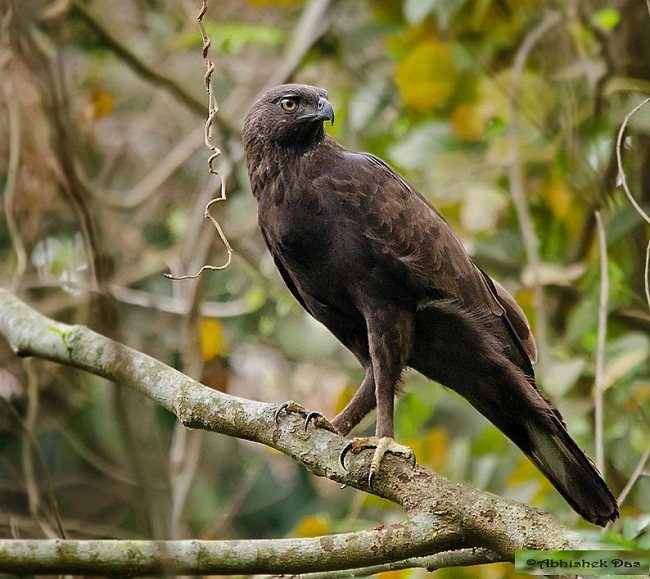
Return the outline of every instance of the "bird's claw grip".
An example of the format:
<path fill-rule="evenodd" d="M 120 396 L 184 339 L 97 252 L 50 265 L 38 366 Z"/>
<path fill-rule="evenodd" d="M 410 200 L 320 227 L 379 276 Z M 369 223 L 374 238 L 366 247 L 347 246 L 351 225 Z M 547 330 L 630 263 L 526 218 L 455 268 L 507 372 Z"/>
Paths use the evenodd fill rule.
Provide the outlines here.
<path fill-rule="evenodd" d="M 356 454 L 365 449 L 370 448 L 375 449 L 372 459 L 367 480 L 370 490 L 374 490 L 373 485 L 376 475 L 379 471 L 381 462 L 385 454 L 388 453 L 406 457 L 411 463 L 411 469 L 414 469 L 416 465 L 416 458 L 412 449 L 403 445 L 398 444 L 391 437 L 368 437 L 366 438 L 356 438 L 348 441 L 341 451 L 339 457 L 339 461 L 344 470 L 348 470 L 345 464 L 345 458 L 350 452 Z"/>
<path fill-rule="evenodd" d="M 288 413 L 295 413 L 305 415 L 304 428 L 304 432 L 307 432 L 310 423 L 313 423 L 317 427 L 325 429 L 336 434 L 339 434 L 335 427 L 318 411 L 309 411 L 301 405 L 293 401 L 288 401 L 281 404 L 275 412 L 274 417 L 277 425 L 279 421 L 279 416 L 284 410 Z"/>

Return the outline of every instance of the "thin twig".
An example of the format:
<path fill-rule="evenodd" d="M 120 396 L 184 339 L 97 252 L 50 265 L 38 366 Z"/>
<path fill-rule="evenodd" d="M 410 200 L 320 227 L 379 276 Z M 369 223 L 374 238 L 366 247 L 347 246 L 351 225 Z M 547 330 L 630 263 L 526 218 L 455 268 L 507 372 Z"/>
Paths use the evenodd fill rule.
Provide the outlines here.
<path fill-rule="evenodd" d="M 124 194 L 122 199 L 116 199 L 106 194 L 101 194 L 94 192 L 100 202 L 111 208 L 127 210 L 133 209 L 141 205 L 149 199 L 167 179 L 173 175 L 178 168 L 192 153 L 200 144 L 200 139 L 203 134 L 203 128 L 198 128 L 193 130 L 183 138 L 162 158 L 157 161 L 155 167 L 130 190 Z"/>
<path fill-rule="evenodd" d="M 645 280 L 644 280 L 646 299 L 649 309 L 650 307 L 650 247 L 650 239 L 646 248 L 645 264 L 644 273 Z"/>
<path fill-rule="evenodd" d="M 26 272 L 27 258 L 25 247 L 20 234 L 20 230 L 16 218 L 14 205 L 16 185 L 20 160 L 20 134 L 21 130 L 19 100 L 14 93 L 14 88 L 11 78 L 7 75 L 2 85 L 8 112 L 9 144 L 9 154 L 4 191 L 4 207 L 9 237 L 16 256 L 16 269 L 13 284 L 15 290 Z M 0 25 L 5 26 L 8 22 L 6 18 Z"/>
<path fill-rule="evenodd" d="M 26 360 L 23 365 L 27 379 L 27 406 L 24 418 L 21 422 L 22 429 L 21 444 L 21 459 L 29 510 L 31 515 L 48 538 L 57 538 L 56 534 L 46 522 L 42 520 L 40 515 L 41 507 L 40 491 L 36 475 L 32 450 L 38 444 L 31 444 L 34 439 L 34 428 L 38 410 L 38 382 L 35 374 L 31 369 L 32 361 Z"/>
<path fill-rule="evenodd" d="M 49 468 L 41 447 L 35 436 L 35 423 L 38 413 L 38 379 L 31 360 L 25 360 L 24 367 L 27 380 L 27 394 L 28 402 L 26 415 L 24 419 L 6 399 L 0 398 L 12 418 L 18 425 L 23 436 L 21 443 L 21 453 L 30 513 L 33 519 L 48 538 L 66 538 L 59 510 L 53 483 L 50 474 Z M 56 521 L 58 532 L 53 529 L 49 523 L 42 518 L 40 513 L 44 511 L 41 503 L 39 486 L 36 477 L 32 449 L 44 473 L 44 481 L 51 504 L 53 515 Z"/>
<path fill-rule="evenodd" d="M 317 573 L 303 574 L 304 579 L 338 579 L 348 577 L 363 577 L 389 571 L 418 568 L 424 568 L 429 572 L 433 572 L 439 569 L 453 567 L 462 567 L 507 561 L 495 552 L 485 548 L 476 548 L 474 549 L 462 549 L 454 551 L 447 551 L 428 556 L 411 558 L 386 564 L 347 570 Z"/>
<path fill-rule="evenodd" d="M 172 538 L 182 538 L 181 522 L 187 498 L 198 469 L 201 448 L 204 435 L 203 431 L 192 430 L 184 428 L 181 424 L 176 423 L 169 455 L 169 461 L 171 496 L 171 505 L 170 526 Z"/>
<path fill-rule="evenodd" d="M 229 498 L 227 502 L 221 506 L 219 515 L 215 518 L 210 526 L 203 530 L 203 536 L 221 536 L 227 534 L 227 530 L 232 521 L 240 512 L 244 503 L 248 497 L 251 491 L 260 478 L 265 468 L 261 462 L 257 462 L 249 471 L 245 476 L 244 480 L 240 482 L 237 488 Z"/>
<path fill-rule="evenodd" d="M 519 222 L 522 238 L 526 253 L 528 266 L 532 269 L 535 310 L 535 332 L 538 343 L 540 374 L 543 376 L 548 367 L 547 327 L 544 300 L 544 290 L 539 278 L 539 274 L 541 262 L 539 252 L 539 240 L 536 235 L 531 214 L 527 206 L 518 139 L 520 94 L 524 67 L 531 50 L 547 31 L 560 22 L 560 13 L 552 12 L 545 17 L 527 36 L 516 54 L 512 72 L 513 94 L 511 99 L 509 137 L 509 178 L 513 201 Z"/>
<path fill-rule="evenodd" d="M 89 465 L 106 477 L 119 483 L 136 487 L 137 483 L 114 464 L 109 462 L 97 455 L 72 433 L 67 429 L 63 429 L 59 432 L 66 442 L 77 455 Z M 166 488 L 162 485 L 156 490 L 163 490 Z"/>
<path fill-rule="evenodd" d="M 597 343 L 594 398 L 595 418 L 595 462 L 602 475 L 605 476 L 604 439 L 604 421 L 603 404 L 605 365 L 609 285 L 607 246 L 606 234 L 600 211 L 596 210 L 595 215 L 597 227 L 600 265 L 600 289 L 598 313 L 598 339 Z"/>
<path fill-rule="evenodd" d="M 623 137 L 628 124 L 632 116 L 643 107 L 650 102 L 650 98 L 647 98 L 629 112 L 624 119 L 618 133 L 616 145 L 616 154 L 619 180 L 628 199 L 638 214 L 650 225 L 650 217 L 637 203 L 628 186 L 622 160 Z M 646 299 L 650 309 L 650 239 L 646 249 L 646 256 L 644 272 L 644 284 Z"/>
<path fill-rule="evenodd" d="M 636 482 L 642 475 L 645 468 L 650 461 L 650 446 L 649 444 L 645 451 L 641 457 L 628 481 L 618 497 L 618 504 L 622 505 Z"/>
<path fill-rule="evenodd" d="M 633 115 L 650 102 L 650 98 L 647 98 L 629 112 L 625 117 L 618 133 L 616 147 L 616 153 L 618 169 L 618 174 L 621 184 L 628 199 L 638 214 L 650 225 L 650 217 L 639 205 L 632 194 L 627 184 L 625 172 L 623 168 L 622 157 L 623 139 L 625 131 L 630 120 Z"/>

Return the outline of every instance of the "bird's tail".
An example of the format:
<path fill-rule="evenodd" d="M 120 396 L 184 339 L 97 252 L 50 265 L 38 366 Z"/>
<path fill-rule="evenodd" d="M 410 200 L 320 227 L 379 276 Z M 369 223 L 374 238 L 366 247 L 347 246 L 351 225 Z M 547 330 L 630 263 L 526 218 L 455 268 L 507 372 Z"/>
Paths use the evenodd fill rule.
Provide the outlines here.
<path fill-rule="evenodd" d="M 529 441 L 527 448 L 521 445 L 522 449 L 532 461 L 545 475 L 575 511 L 588 521 L 599 526 L 605 526 L 618 517 L 619 513 L 617 502 L 595 466 L 570 436 L 556 416 L 552 415 L 543 421 L 532 421 L 526 423 Z"/>
<path fill-rule="evenodd" d="M 569 435 L 559 412 L 552 403 L 544 398 L 535 385 L 534 378 L 504 353 L 503 343 L 481 328 L 480 316 L 471 317 L 453 305 L 437 302 L 436 307 L 420 309 L 416 318 L 416 339 L 409 365 L 426 376 L 458 392 L 520 448 L 545 475 L 576 512 L 592 523 L 602 526 L 618 518 L 618 506 L 616 500 L 592 462 Z"/>
<path fill-rule="evenodd" d="M 513 383 L 506 383 L 496 398 L 488 399 L 478 394 L 482 389 L 462 393 L 475 407 L 521 449 L 549 480 L 575 511 L 588 521 L 599 526 L 605 526 L 618 517 L 619 513 L 617 502 L 596 467 L 571 437 L 561 419 L 559 411 L 536 390 L 530 385 L 528 391 L 519 391 L 520 398 L 516 401 L 506 394 Z"/>

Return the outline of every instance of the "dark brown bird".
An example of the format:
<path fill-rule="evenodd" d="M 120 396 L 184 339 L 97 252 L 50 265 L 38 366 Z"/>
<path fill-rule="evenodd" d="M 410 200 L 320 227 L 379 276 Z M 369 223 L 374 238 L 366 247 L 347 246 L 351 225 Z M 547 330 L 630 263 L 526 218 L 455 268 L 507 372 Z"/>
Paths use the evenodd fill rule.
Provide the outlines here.
<path fill-rule="evenodd" d="M 574 509 L 588 521 L 603 526 L 618 517 L 618 505 L 596 468 L 569 435 L 559 412 L 537 389 L 532 366 L 537 351 L 524 313 L 504 288 L 481 271 L 473 262 L 446 221 L 431 204 L 387 164 L 370 154 L 347 151 L 324 132 L 324 121 L 335 121 L 326 90 L 306 85 L 290 84 L 270 89 L 251 107 L 244 124 L 243 139 L 252 191 L 258 202 L 258 221 L 264 240 L 286 285 L 306 311 L 326 326 L 357 358 L 367 375 L 350 403 L 331 422 L 345 436 L 376 406 L 376 440 L 355 439 L 353 449 L 377 446 L 378 460 L 384 451 L 409 452 L 392 440 L 395 390 L 404 367 L 412 367 L 429 378 L 458 392 L 505 434 L 533 461 Z"/>

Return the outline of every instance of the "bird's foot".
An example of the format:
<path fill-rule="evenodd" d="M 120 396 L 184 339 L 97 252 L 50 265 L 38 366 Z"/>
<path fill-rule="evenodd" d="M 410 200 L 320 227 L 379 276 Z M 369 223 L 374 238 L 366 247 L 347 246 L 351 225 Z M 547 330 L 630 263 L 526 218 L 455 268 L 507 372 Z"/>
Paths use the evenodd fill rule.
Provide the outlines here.
<path fill-rule="evenodd" d="M 342 466 L 346 470 L 345 459 L 348 453 L 357 454 L 363 450 L 369 448 L 375 449 L 371 463 L 368 478 L 368 485 L 372 491 L 373 486 L 373 481 L 380 467 L 381 462 L 385 454 L 388 453 L 406 457 L 412 462 L 412 469 L 416 464 L 416 460 L 415 455 L 412 449 L 406 446 L 399 444 L 390 437 L 362 437 L 355 438 L 348 442 L 341 452 L 339 459 Z"/>
<path fill-rule="evenodd" d="M 338 430 L 319 412 L 315 411 L 309 411 L 301 405 L 293 401 L 287 401 L 279 406 L 275 413 L 275 420 L 277 425 L 279 420 L 279 416 L 283 411 L 289 413 L 296 413 L 305 416 L 304 431 L 306 432 L 311 422 L 316 427 L 325 429 L 336 434 L 340 434 Z"/>

